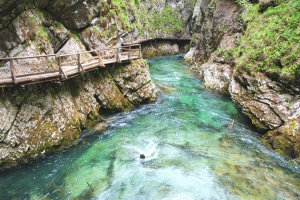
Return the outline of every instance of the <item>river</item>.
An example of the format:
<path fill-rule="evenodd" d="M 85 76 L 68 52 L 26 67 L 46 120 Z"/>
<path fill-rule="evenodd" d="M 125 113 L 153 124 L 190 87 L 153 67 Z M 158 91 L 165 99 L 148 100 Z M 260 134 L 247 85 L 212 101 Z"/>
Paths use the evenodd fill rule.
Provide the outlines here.
<path fill-rule="evenodd" d="M 66 150 L 25 166 L 10 171 L 0 175 L 0 199 L 118 199 L 139 200 L 174 199 L 182 200 L 197 199 L 211 200 L 234 199 L 300 199 L 300 168 L 289 159 L 278 154 L 269 148 L 259 140 L 259 135 L 251 129 L 244 116 L 237 111 L 230 99 L 207 91 L 203 87 L 200 80 L 192 73 L 184 62 L 182 56 L 173 56 L 169 57 L 160 57 L 149 60 L 152 78 L 160 90 L 159 101 L 154 104 L 141 106 L 130 112 L 117 114 L 109 117 L 106 131 L 98 132 L 94 130 L 85 131 L 84 135 L 76 145 Z M 145 159 L 140 159 L 140 154 L 145 154 Z M 228 129 L 234 118 L 235 123 Z"/>

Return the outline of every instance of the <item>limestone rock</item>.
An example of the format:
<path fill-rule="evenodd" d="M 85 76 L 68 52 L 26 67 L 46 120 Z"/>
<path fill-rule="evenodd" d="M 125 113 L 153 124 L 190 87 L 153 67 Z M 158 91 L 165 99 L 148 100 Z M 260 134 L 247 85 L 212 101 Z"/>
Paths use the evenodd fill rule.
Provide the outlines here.
<path fill-rule="evenodd" d="M 189 41 L 183 42 L 183 43 L 179 45 L 178 43 L 170 41 L 160 41 L 156 42 L 144 44 L 143 43 L 142 55 L 147 58 L 151 57 L 167 55 L 173 55 L 187 52 L 189 47 Z"/>
<path fill-rule="evenodd" d="M 157 96 L 154 90 L 155 87 L 151 80 L 147 63 L 143 60 L 138 60 L 131 63 L 115 66 L 110 66 L 110 70 L 104 69 L 87 73 L 83 75 L 66 81 L 60 86 L 50 84 L 28 86 L 24 89 L 10 88 L 0 93 L 0 169 L 7 168 L 20 163 L 25 163 L 46 153 L 52 152 L 68 146 L 74 143 L 80 136 L 82 128 L 88 128 L 90 123 L 103 118 L 102 116 L 107 112 L 111 113 L 116 112 L 125 111 L 134 108 L 132 104 L 151 103 L 155 101 Z"/>
<path fill-rule="evenodd" d="M 192 63 L 193 55 L 195 51 L 195 48 L 191 48 L 186 54 L 184 57 L 184 60 L 189 63 Z"/>
<path fill-rule="evenodd" d="M 232 72 L 233 70 L 231 66 L 227 64 L 211 63 L 205 63 L 199 67 L 198 72 L 203 82 L 204 87 L 217 92 L 221 94 L 229 95 L 228 89 L 231 81 Z"/>
<path fill-rule="evenodd" d="M 114 76 L 113 76 L 116 82 L 116 83 L 121 90 L 125 97 L 133 104 L 148 103 L 152 103 L 156 101 L 157 100 L 157 96 L 155 88 L 156 88 L 151 79 L 150 74 L 146 72 L 149 71 L 149 67 L 146 61 L 144 60 L 139 60 L 137 61 L 133 61 L 132 64 L 125 68 L 120 68 L 120 70 L 116 70 Z"/>
<path fill-rule="evenodd" d="M 285 155 L 287 155 L 293 158 L 299 158 L 300 156 L 300 117 L 289 120 L 280 127 L 274 130 L 268 132 L 263 136 L 263 140 L 272 146 L 272 148 L 281 153 Z"/>
<path fill-rule="evenodd" d="M 257 127 L 265 131 L 274 129 L 279 127 L 289 120 L 300 115 L 300 96 L 290 94 L 278 82 L 273 81 L 263 74 L 259 72 L 255 75 L 250 75 L 241 69 L 240 71 L 236 71 L 230 85 L 230 93 L 233 100 L 238 106 L 242 108 L 243 112 L 248 116 Z"/>
<path fill-rule="evenodd" d="M 193 34 L 192 45 L 196 47 L 196 50 L 194 54 L 194 61 L 199 65 L 201 65 L 208 61 L 211 55 L 217 48 L 219 46 L 222 39 L 227 36 L 242 32 L 243 28 L 243 24 L 239 21 L 240 15 L 240 9 L 237 3 L 233 0 L 223 0 L 217 1 L 209 0 L 201 1 L 203 0 L 198 0 L 195 6 L 194 11 L 192 18 L 192 30 Z"/>

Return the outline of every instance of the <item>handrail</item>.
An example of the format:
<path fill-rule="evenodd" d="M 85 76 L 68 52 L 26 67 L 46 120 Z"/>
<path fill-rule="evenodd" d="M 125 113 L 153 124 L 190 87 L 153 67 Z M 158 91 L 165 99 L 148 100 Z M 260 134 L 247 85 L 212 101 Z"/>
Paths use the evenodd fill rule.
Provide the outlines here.
<path fill-rule="evenodd" d="M 118 47 L 115 47 L 102 49 L 98 49 L 86 51 L 79 52 L 75 53 L 67 54 L 50 54 L 42 55 L 30 56 L 14 57 L 10 57 L 0 58 L 0 61 L 9 60 L 14 60 L 25 59 L 29 59 L 45 57 L 63 57 L 76 55 L 81 54 L 96 52 L 100 50 L 101 51 L 105 51 L 118 49 L 122 48 L 122 46 Z M 124 46 L 123 47 L 125 47 L 140 46 L 140 44 L 129 44 Z"/>
<path fill-rule="evenodd" d="M 118 47 L 109 48 L 101 49 L 96 49 L 74 53 L 66 54 L 53 54 L 30 56 L 16 57 L 12 57 L 0 58 L 0 62 L 9 62 L 9 66 L 10 72 L 3 72 L 6 73 L 10 73 L 10 76 L 0 76 L 0 87 L 6 87 L 18 84 L 23 85 L 33 84 L 48 81 L 55 81 L 60 82 L 67 79 L 88 71 L 96 69 L 100 67 L 105 67 L 105 64 L 120 63 L 124 61 L 129 61 L 135 59 L 141 58 L 141 44 L 131 44 Z M 49 57 L 54 57 L 47 61 L 41 60 L 35 64 L 34 61 L 29 63 L 19 63 L 13 61 L 20 60 L 24 60 L 44 58 L 48 58 Z M 67 58 L 62 59 L 63 57 L 67 57 L 69 56 L 73 59 Z M 84 54 L 88 54 L 89 55 L 80 56 Z M 36 68 L 37 66 L 41 66 L 40 68 Z M 33 71 L 31 67 L 35 67 Z M 26 72 L 29 70 L 31 72 Z M 23 66 L 20 68 L 18 67 Z"/>

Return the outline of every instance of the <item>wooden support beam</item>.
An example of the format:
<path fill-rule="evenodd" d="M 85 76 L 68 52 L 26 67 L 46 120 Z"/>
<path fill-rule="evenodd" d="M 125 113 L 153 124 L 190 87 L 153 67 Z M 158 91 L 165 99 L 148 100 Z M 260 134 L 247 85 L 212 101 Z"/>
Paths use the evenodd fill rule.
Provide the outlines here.
<path fill-rule="evenodd" d="M 138 56 L 140 59 L 141 55 L 141 44 L 139 44 L 139 52 Z"/>
<path fill-rule="evenodd" d="M 131 46 L 129 46 L 128 56 L 128 60 L 130 60 L 131 54 Z"/>
<path fill-rule="evenodd" d="M 105 66 L 102 59 L 101 55 L 101 51 L 99 49 L 98 52 L 98 63 L 100 67 L 105 67 Z"/>
<path fill-rule="evenodd" d="M 80 61 L 80 55 L 78 52 L 78 56 L 76 57 L 78 57 L 77 62 L 78 60 L 78 72 L 84 72 L 84 69 Z"/>
<path fill-rule="evenodd" d="M 13 59 L 10 59 L 10 67 L 12 82 L 15 84 L 17 84 L 16 78 L 16 74 L 14 66 Z"/>
<path fill-rule="evenodd" d="M 116 50 L 116 62 L 119 63 L 120 63 L 120 50 L 118 47 Z"/>
<path fill-rule="evenodd" d="M 59 57 L 58 56 L 57 61 L 59 68 L 59 73 L 61 78 L 69 79 L 68 78 L 66 74 L 65 74 L 61 66 L 61 57 Z"/>

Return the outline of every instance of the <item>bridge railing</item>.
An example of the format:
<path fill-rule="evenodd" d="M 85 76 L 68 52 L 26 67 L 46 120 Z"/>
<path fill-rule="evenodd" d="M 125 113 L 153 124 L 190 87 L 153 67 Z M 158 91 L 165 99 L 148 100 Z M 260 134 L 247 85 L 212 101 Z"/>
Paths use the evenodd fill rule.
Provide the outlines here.
<path fill-rule="evenodd" d="M 100 49 L 66 54 L 54 54 L 30 56 L 0 58 L 0 86 L 6 85 L 11 83 L 15 84 L 26 81 L 30 83 L 30 78 L 34 79 L 34 82 L 39 81 L 37 79 L 51 79 L 60 78 L 67 79 L 69 75 L 72 76 L 87 71 L 92 70 L 98 67 L 103 67 L 107 64 L 114 63 L 118 63 L 142 57 L 141 56 L 141 44 L 130 44 L 125 46 L 104 49 Z"/>

